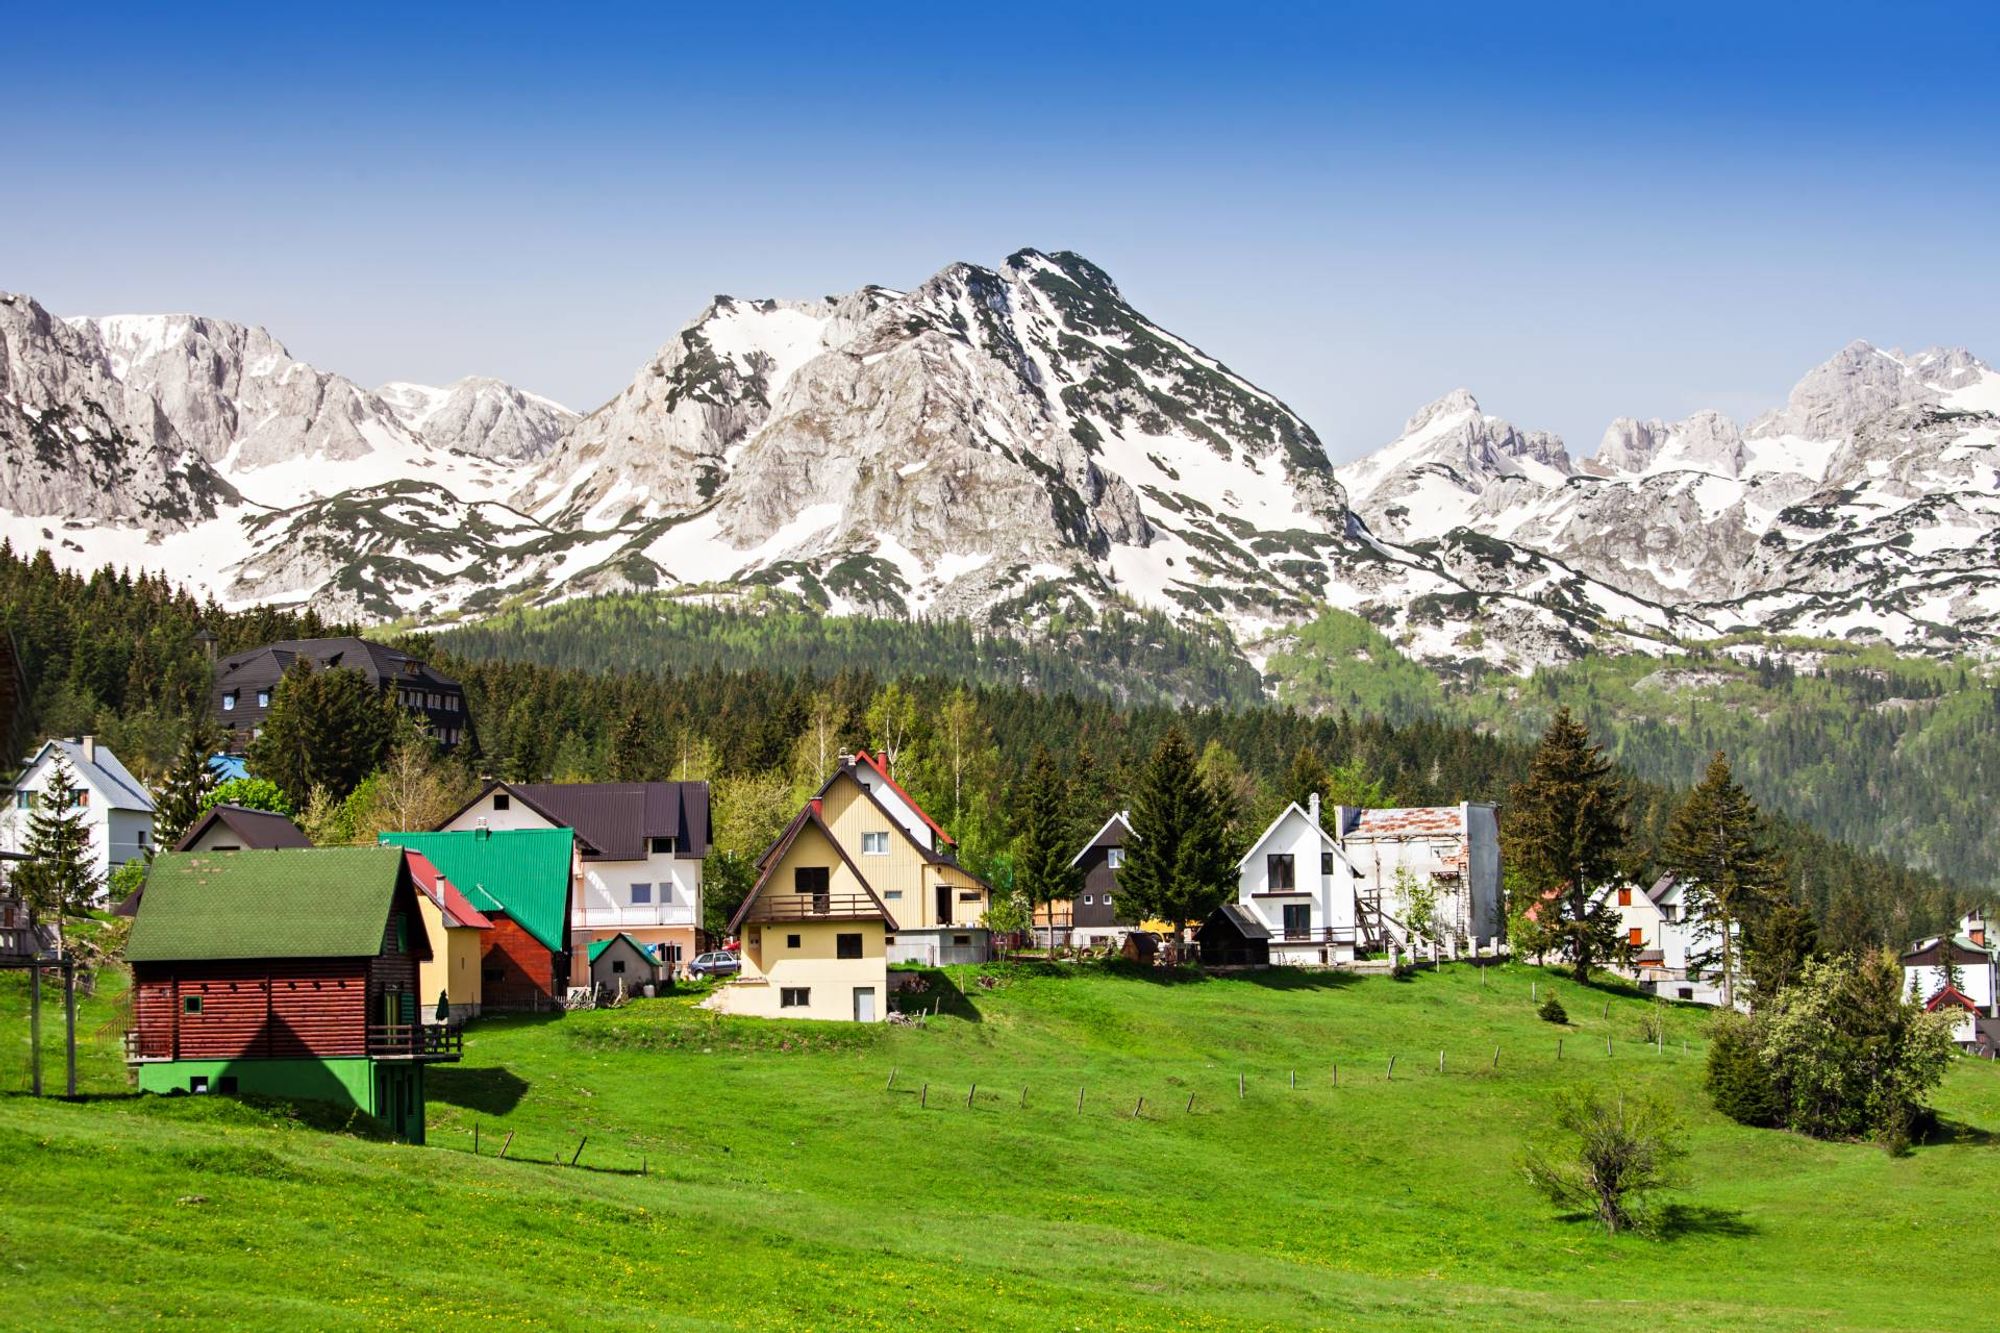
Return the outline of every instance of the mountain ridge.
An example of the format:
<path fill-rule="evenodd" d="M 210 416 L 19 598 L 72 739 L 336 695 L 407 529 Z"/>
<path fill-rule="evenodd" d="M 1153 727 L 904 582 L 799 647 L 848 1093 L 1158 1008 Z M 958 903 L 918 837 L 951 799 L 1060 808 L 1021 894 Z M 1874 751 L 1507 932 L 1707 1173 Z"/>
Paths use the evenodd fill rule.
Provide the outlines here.
<path fill-rule="evenodd" d="M 1411 655 L 1452 671 L 1473 663 L 1519 672 L 1598 650 L 1651 652 L 1746 630 L 1879 638 L 1913 651 L 1990 650 L 2000 635 L 2000 376 L 1962 348 L 1906 353 L 1850 342 L 1747 427 L 1710 410 L 1673 422 L 1619 418 L 1581 461 L 1555 436 L 1490 415 L 1461 387 L 1416 412 L 1396 441 L 1336 468 L 1312 428 L 1280 400 L 1132 307 L 1106 272 L 1075 252 L 1027 249 L 991 268 L 955 262 L 908 292 L 874 285 L 807 301 L 717 297 L 659 348 L 619 394 L 585 415 L 497 380 L 473 376 L 440 388 L 395 380 L 375 390 L 297 360 L 265 329 L 191 315 L 55 319 L 26 297 L 6 298 L 0 408 L 10 459 L 0 474 L 0 532 L 75 560 L 141 564 L 197 583 L 230 603 L 309 602 L 332 614 L 436 623 L 594 591 L 657 591 L 712 600 L 777 589 L 830 611 L 1017 621 L 1129 605 L 1226 625 L 1254 662 L 1322 608 L 1362 614 Z M 81 433 L 41 424 L 53 412 L 95 423 Z"/>

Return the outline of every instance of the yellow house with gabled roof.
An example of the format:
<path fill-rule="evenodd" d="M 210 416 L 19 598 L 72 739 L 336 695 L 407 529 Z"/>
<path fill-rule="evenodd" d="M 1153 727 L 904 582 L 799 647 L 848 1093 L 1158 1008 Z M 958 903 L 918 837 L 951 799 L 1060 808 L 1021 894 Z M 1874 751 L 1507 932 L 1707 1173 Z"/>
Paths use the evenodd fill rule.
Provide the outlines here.
<path fill-rule="evenodd" d="M 991 935 L 981 922 L 991 904 L 992 886 L 957 863 L 951 838 L 891 776 L 888 762 L 865 751 L 841 757 L 837 768 L 816 797 L 832 837 L 866 877 L 900 924 L 887 943 L 889 961 L 940 964 L 985 962 L 991 957 Z"/>
<path fill-rule="evenodd" d="M 741 939 L 741 974 L 705 1003 L 718 1012 L 761 1017 L 870 1022 L 885 1020 L 888 1010 L 887 940 L 897 929 L 897 920 L 828 824 L 823 798 L 814 797 L 759 860 L 759 878 L 730 922 L 730 931 Z"/>

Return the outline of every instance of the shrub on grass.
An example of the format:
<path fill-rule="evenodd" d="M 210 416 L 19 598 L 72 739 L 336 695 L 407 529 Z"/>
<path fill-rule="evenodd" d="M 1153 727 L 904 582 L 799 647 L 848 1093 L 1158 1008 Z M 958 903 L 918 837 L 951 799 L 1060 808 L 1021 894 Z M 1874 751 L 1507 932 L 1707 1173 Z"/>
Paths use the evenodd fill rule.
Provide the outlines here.
<path fill-rule="evenodd" d="M 1763 1037 L 1760 1024 L 1754 1018 L 1726 1011 L 1718 1015 L 1711 1031 L 1705 1078 L 1706 1087 L 1716 1109 L 1739 1123 L 1759 1127 L 1774 1127 L 1784 1122 L 1784 1104 L 1762 1052 Z"/>
<path fill-rule="evenodd" d="M 1645 1229 L 1650 1219 L 1648 1203 L 1651 1194 L 1685 1184 L 1684 1160 L 1687 1155 L 1680 1124 L 1657 1100 L 1619 1095 L 1615 1101 L 1601 1101 L 1594 1091 L 1586 1090 L 1560 1096 L 1548 1137 L 1530 1148 L 1524 1166 L 1530 1181 L 1557 1205 L 1588 1210 L 1611 1234 L 1630 1229 Z"/>
<path fill-rule="evenodd" d="M 1555 994 L 1551 993 L 1540 1005 L 1537 1012 L 1542 1020 L 1556 1024 L 1567 1024 L 1567 1013 Z"/>

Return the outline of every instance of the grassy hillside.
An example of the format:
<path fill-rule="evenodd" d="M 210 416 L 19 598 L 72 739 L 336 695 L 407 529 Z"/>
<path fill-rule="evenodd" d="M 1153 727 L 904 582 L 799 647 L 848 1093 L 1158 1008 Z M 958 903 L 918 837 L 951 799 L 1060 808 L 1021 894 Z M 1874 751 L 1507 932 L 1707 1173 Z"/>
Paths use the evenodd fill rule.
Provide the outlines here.
<path fill-rule="evenodd" d="M 1953 1139 L 1905 1157 L 1738 1127 L 1708 1111 L 1698 1091 L 1702 1014 L 1674 1009 L 1664 1055 L 1637 1042 L 1642 999 L 1584 991 L 1535 969 L 1510 967 L 1387 980 L 1285 973 L 1174 984 L 1112 971 L 954 977 L 924 1030 L 718 1021 L 677 998 L 566 1018 L 496 1020 L 474 1026 L 462 1065 L 435 1070 L 427 1149 L 326 1132 L 271 1110 L 215 1099 L 132 1099 L 101 1040 L 87 1067 L 97 1099 L 75 1106 L 0 1097 L 0 1231 L 12 1301 L 33 1303 L 38 1327 L 91 1327 L 165 1314 L 239 1325 L 430 1327 L 453 1315 L 524 1324 L 800 1327 L 1218 1328 L 1335 1325 L 1718 1329 L 1934 1327 L 1951 1317 L 1923 1293 L 1959 1290 L 1967 1251 L 1944 1228 L 1982 1218 L 1990 1202 L 2000 1069 L 1965 1062 L 1940 1099 Z M 1694 1178 L 1666 1239 L 1609 1238 L 1531 1195 L 1516 1166 L 1521 1144 L 1558 1088 L 1584 1083 L 1670 1098 L 1691 1122 Z M 1557 986 L 1577 1023 L 1562 1034 L 1532 1016 L 1529 982 Z M 12 1056 L 24 1038 L 18 978 L 0 980 L 0 1036 Z"/>
<path fill-rule="evenodd" d="M 1595 656 L 1524 679 L 1472 673 L 1446 690 L 1363 621 L 1330 612 L 1302 630 L 1267 662 L 1279 701 L 1301 708 L 1405 719 L 1433 716 L 1521 740 L 1536 736 L 1559 704 L 1576 711 L 1630 772 L 1649 781 L 1682 788 L 1696 780 L 1715 749 L 1728 751 L 1738 776 L 1760 801 L 1846 844 L 1977 889 L 2000 886 L 2000 814 L 1987 796 L 2000 782 L 2000 684 L 1982 663 L 1901 657 L 1885 648 L 1799 640 L 1719 644 L 1671 657 Z"/>

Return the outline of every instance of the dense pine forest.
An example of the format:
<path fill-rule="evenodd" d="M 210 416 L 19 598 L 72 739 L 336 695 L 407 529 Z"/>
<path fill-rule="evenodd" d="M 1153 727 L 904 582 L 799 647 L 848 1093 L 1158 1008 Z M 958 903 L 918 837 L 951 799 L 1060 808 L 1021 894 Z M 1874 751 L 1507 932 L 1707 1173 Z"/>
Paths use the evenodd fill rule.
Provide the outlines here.
<path fill-rule="evenodd" d="M 1310 748 L 1330 767 L 1331 798 L 1423 803 L 1505 799 L 1531 753 L 1526 740 L 1435 717 L 1389 718 L 1238 701 L 1229 668 L 1204 659 L 1201 641 L 1143 616 L 1082 628 L 1059 649 L 950 625 L 776 620 L 688 607 L 668 616 L 646 599 L 614 599 L 544 621 L 544 613 L 433 639 L 400 639 L 466 684 L 477 737 L 455 762 L 500 777 L 571 779 L 705 778 L 716 783 L 719 900 L 843 747 L 890 744 L 899 752 L 898 776 L 958 833 L 968 861 L 1001 881 L 1008 875 L 1015 791 L 1037 745 L 1053 750 L 1065 770 L 1079 835 L 1127 802 L 1138 765 L 1175 722 L 1194 740 L 1205 772 L 1231 796 L 1234 835 L 1246 844 L 1280 803 L 1298 752 Z M 207 690 L 210 646 L 221 653 L 275 638 L 351 632 L 304 612 L 223 612 L 155 579 L 103 571 L 86 578 L 57 571 L 44 553 L 27 560 L 0 545 L 0 625 L 12 633 L 23 665 L 32 734 L 98 733 L 145 777 L 163 773 Z M 1836 842 L 1803 822 L 1779 815 L 1771 828 L 1791 882 L 1822 918 L 1823 939 L 1833 944 L 1904 940 L 1950 918 L 1970 896 L 1963 885 Z M 1649 874 L 1679 790 L 1634 778 L 1632 873 Z M 1096 668 L 1081 644 L 1123 643 L 1116 665 Z M 1169 681 L 1224 683 L 1187 702 Z M 1152 683 L 1133 686 L 1123 667 L 1137 661 Z M 572 664 L 514 659 L 522 656 L 572 655 Z"/>

